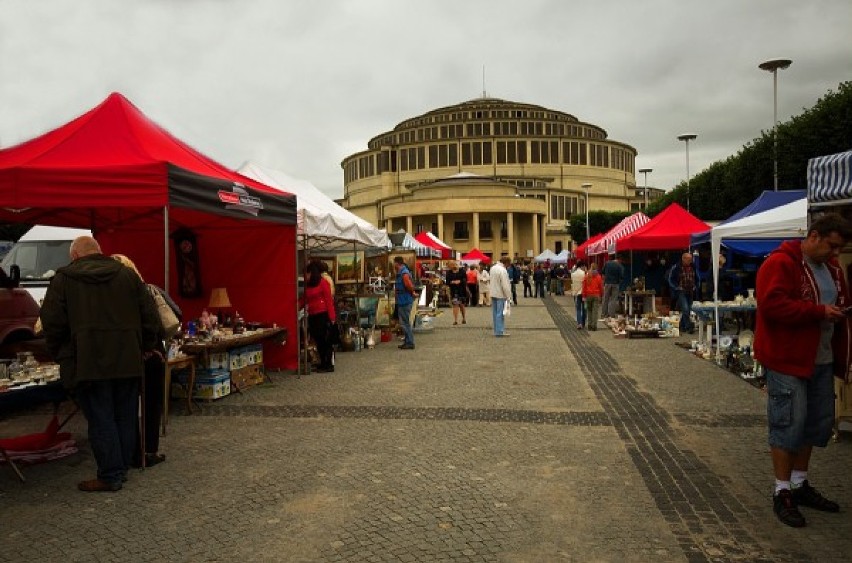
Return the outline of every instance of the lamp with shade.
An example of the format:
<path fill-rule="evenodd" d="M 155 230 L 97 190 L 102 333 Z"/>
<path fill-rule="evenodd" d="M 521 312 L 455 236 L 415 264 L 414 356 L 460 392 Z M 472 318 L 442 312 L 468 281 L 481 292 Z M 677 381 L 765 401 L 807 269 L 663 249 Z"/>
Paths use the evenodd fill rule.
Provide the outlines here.
<path fill-rule="evenodd" d="M 222 312 L 223 309 L 231 308 L 232 306 L 226 288 L 214 288 L 211 292 L 210 300 L 208 306 L 209 308 L 218 310 L 218 317 L 220 324 L 224 325 L 224 318 Z"/>

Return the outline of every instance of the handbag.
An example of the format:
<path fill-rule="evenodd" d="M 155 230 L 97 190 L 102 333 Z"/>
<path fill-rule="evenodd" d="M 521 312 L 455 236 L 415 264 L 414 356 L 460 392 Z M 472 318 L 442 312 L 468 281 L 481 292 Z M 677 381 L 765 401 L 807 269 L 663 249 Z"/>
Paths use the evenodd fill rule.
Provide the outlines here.
<path fill-rule="evenodd" d="M 180 328 L 180 322 L 174 312 L 160 292 L 156 289 L 148 286 L 148 289 L 154 300 L 163 330 L 167 339 L 175 335 Z"/>
<path fill-rule="evenodd" d="M 504 303 L 503 312 L 503 316 L 510 316 L 511 312 L 511 308 L 510 301 L 509 299 L 506 299 Z"/>

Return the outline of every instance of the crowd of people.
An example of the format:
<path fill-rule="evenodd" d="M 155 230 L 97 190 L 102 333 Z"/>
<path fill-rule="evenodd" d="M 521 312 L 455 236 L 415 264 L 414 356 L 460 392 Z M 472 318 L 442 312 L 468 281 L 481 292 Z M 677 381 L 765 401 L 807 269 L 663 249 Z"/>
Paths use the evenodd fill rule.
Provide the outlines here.
<path fill-rule="evenodd" d="M 86 235 L 75 239 L 70 248 L 71 263 L 57 271 L 46 294 L 40 316 L 46 347 L 59 365 L 61 379 L 86 417 L 90 444 L 97 466 L 96 478 L 78 483 L 81 492 L 120 491 L 132 466 L 152 466 L 166 460 L 159 450 L 159 423 L 164 401 L 165 331 L 156 300 L 161 296 L 179 319 L 182 312 L 160 288 L 146 283 L 131 260 L 123 255 L 104 256 L 96 239 Z M 761 265 L 757 280 L 758 306 L 753 355 L 766 368 L 768 440 L 775 482 L 772 508 L 781 522 L 794 528 L 807 525 L 800 506 L 836 513 L 841 509 L 810 484 L 808 472 L 814 447 L 826 447 L 831 436 L 834 418 L 834 377 L 846 378 L 852 361 L 852 299 L 837 255 L 852 238 L 852 225 L 840 216 L 828 214 L 813 223 L 804 239 L 785 242 Z M 618 255 L 598 270 L 598 264 L 579 261 L 571 266 L 517 263 L 504 256 L 490 268 L 479 265 L 464 268 L 457 262 L 450 262 L 445 282 L 450 291 L 454 325 L 466 324 L 467 307 L 491 306 L 494 337 L 508 337 L 504 320 L 517 300 L 516 285 L 524 284 L 524 298 L 541 298 L 546 292 L 564 296 L 566 280 L 570 283 L 578 329 L 596 330 L 601 313 L 610 317 L 618 311 L 618 289 L 626 273 Z M 308 315 L 308 328 L 319 355 L 319 372 L 334 372 L 335 326 L 334 285 L 323 262 L 311 260 L 306 269 L 304 301 Z M 394 291 L 398 320 L 403 333 L 402 351 L 415 349 L 411 318 L 416 291 L 413 277 L 401 256 L 394 259 L 395 276 Z M 696 288 L 692 254 L 684 253 L 667 275 L 675 299 L 687 311 Z M 143 425 L 139 424 L 140 395 L 142 399 Z"/>

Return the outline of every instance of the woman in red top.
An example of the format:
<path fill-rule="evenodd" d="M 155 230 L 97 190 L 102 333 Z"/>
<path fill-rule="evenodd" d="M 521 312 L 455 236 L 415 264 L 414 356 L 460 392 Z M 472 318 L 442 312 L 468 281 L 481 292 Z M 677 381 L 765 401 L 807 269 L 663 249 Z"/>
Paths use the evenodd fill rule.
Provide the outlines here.
<path fill-rule="evenodd" d="M 582 294 L 585 302 L 587 325 L 588 330 L 597 330 L 598 323 L 600 312 L 601 299 L 603 294 L 603 279 L 598 270 L 596 263 L 592 263 L 583 281 L 582 290 Z"/>
<path fill-rule="evenodd" d="M 330 284 L 322 277 L 322 264 L 318 261 L 312 261 L 308 264 L 307 271 L 305 293 L 305 301 L 307 309 L 309 334 L 316 345 L 320 362 L 317 368 L 317 372 L 334 372 L 334 366 L 332 361 L 333 355 L 333 349 L 329 337 L 329 329 L 336 320 L 336 314 Z"/>

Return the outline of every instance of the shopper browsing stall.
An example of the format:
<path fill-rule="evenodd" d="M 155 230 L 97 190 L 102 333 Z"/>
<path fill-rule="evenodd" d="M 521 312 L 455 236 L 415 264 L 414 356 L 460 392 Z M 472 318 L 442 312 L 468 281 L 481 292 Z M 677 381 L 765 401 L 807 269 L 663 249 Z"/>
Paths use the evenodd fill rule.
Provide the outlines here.
<path fill-rule="evenodd" d="M 165 455 L 159 452 L 160 422 L 162 416 L 164 400 L 165 362 L 166 352 L 164 342 L 167 336 L 160 322 L 156 347 L 157 353 L 146 354 L 144 358 L 143 401 L 144 423 L 141 430 L 144 434 L 144 448 L 137 448 L 135 453 L 142 454 L 144 450 L 144 459 L 134 459 L 134 466 L 143 466 L 150 467 L 165 461 Z M 183 316 L 181 310 L 162 289 L 152 284 L 145 284 L 152 296 L 156 293 L 161 295 L 173 312 L 178 320 Z M 132 271 L 144 282 L 142 277 L 135 265 L 127 256 L 120 254 L 113 254 L 113 258 Z"/>
<path fill-rule="evenodd" d="M 394 259 L 394 266 L 396 270 L 395 295 L 398 317 L 399 321 L 404 333 L 404 340 L 403 344 L 399 345 L 399 349 L 415 349 L 412 326 L 411 325 L 411 314 L 414 301 L 415 291 L 411 273 L 405 264 L 403 257 L 397 255 Z"/>
<path fill-rule="evenodd" d="M 695 326 L 691 319 L 692 305 L 697 285 L 697 278 L 692 255 L 688 252 L 684 252 L 680 262 L 672 266 L 667 275 L 667 281 L 672 292 L 673 301 L 677 303 L 680 313 L 679 331 L 683 334 L 690 333 L 695 330 Z"/>
<path fill-rule="evenodd" d="M 305 300 L 308 316 L 308 325 L 309 333 L 316 346 L 319 359 L 318 372 L 334 372 L 332 343 L 330 338 L 333 325 L 336 321 L 336 312 L 329 282 L 322 275 L 322 261 L 313 260 L 308 264 L 305 288 Z"/>
<path fill-rule="evenodd" d="M 79 483 L 78 489 L 89 492 L 120 490 L 132 460 L 137 442 L 137 407 L 140 379 L 143 374 L 143 355 L 155 353 L 160 323 L 153 299 L 139 276 L 115 260 L 102 254 L 98 242 L 89 235 L 74 239 L 70 248 L 71 264 L 58 270 L 47 291 L 41 311 L 41 316 L 47 347 L 60 365 L 60 375 L 64 385 L 75 392 L 76 400 L 87 420 L 90 444 L 98 467 L 97 478 Z"/>

